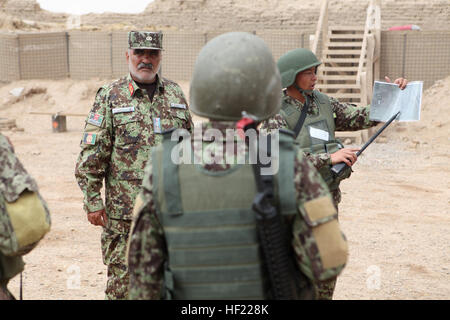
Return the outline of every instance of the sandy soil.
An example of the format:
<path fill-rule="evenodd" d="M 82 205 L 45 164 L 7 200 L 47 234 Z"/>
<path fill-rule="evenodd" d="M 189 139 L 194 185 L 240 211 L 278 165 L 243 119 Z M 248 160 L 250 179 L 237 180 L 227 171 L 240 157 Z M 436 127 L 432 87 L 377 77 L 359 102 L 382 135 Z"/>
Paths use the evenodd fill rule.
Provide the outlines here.
<path fill-rule="evenodd" d="M 342 183 L 343 199 L 340 208 L 340 222 L 349 242 L 350 251 L 348 264 L 337 283 L 335 299 L 450 299 L 450 211 L 449 131 L 450 77 L 437 82 L 423 94 L 421 121 L 412 123 L 395 123 L 373 144 L 368 148 L 355 165 L 352 177 Z M 23 273 L 23 299 L 103 299 L 106 280 L 106 269 L 102 262 L 100 246 L 101 228 L 90 225 L 82 208 L 82 195 L 73 175 L 84 121 L 83 117 L 67 116 L 67 133 L 52 133 L 51 115 L 36 115 L 29 112 L 65 112 L 86 114 L 90 108 L 97 89 L 106 80 L 74 81 L 68 79 L 59 81 L 19 81 L 0 86 L 0 117 L 15 119 L 19 130 L 4 131 L 14 144 L 16 152 L 27 169 L 37 181 L 43 196 L 47 201 L 52 215 L 52 229 L 36 249 L 24 257 L 26 267 Z M 19 296 L 19 276 L 10 283 L 11 292 Z M 21 97 L 14 97 L 9 91 L 24 87 Z M 184 92 L 188 94 L 189 84 L 181 81 Z"/>

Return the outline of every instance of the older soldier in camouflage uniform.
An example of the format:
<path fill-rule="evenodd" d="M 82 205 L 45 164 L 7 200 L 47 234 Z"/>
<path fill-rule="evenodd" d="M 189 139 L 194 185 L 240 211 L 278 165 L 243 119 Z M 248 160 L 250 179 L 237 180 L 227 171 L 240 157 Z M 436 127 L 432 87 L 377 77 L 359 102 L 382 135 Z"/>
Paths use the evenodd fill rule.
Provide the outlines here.
<path fill-rule="evenodd" d="M 378 122 L 369 120 L 370 105 L 362 107 L 347 103 L 343 103 L 314 89 L 317 81 L 317 68 L 321 63 L 311 50 L 302 48 L 291 50 L 280 57 L 277 64 L 281 74 L 283 88 L 285 88 L 281 112 L 274 117 L 264 122 L 261 128 L 271 131 L 275 129 L 286 128 L 295 131 L 298 125 L 296 141 L 306 156 L 319 171 L 326 182 L 333 196 L 334 204 L 337 209 L 341 198 L 341 192 L 339 188 L 340 181 L 336 181 L 330 171 L 332 165 L 337 163 L 344 162 L 351 167 L 357 160 L 355 153 L 360 149 L 346 148 L 335 138 L 335 131 L 354 131 L 374 127 Z M 331 300 L 335 285 L 335 279 L 329 283 L 321 284 L 320 288 L 320 298 Z M 407 79 L 399 78 L 394 81 L 402 90 L 407 86 Z M 302 111 L 306 112 L 303 125 L 298 124 L 302 118 Z M 386 81 L 391 81 L 386 77 Z"/>
<path fill-rule="evenodd" d="M 153 149 L 152 161 L 147 164 L 142 190 L 135 204 L 135 214 L 129 242 L 130 299 L 137 299 L 250 299 L 268 298 L 266 291 L 257 285 L 261 269 L 245 269 L 256 265 L 258 245 L 253 243 L 254 230 L 250 226 L 255 223 L 255 212 L 250 208 L 255 194 L 255 181 L 250 165 L 239 165 L 241 157 L 248 157 L 248 149 L 228 148 L 227 143 L 234 143 L 236 137 L 227 132 L 235 132 L 237 122 L 242 116 L 242 111 L 246 111 L 257 123 L 275 114 L 280 108 L 281 88 L 280 77 L 270 51 L 261 39 L 251 34 L 235 32 L 222 35 L 211 40 L 202 50 L 197 59 L 191 84 L 190 95 L 191 111 L 212 121 L 202 124 L 203 135 L 194 134 L 191 138 L 195 159 L 203 159 L 202 164 L 171 165 L 171 160 L 165 157 L 172 152 L 169 135 L 160 146 Z M 347 244 L 340 231 L 330 193 L 318 172 L 293 144 L 293 139 L 283 133 L 279 137 L 291 152 L 280 152 L 280 172 L 292 172 L 287 177 L 277 173 L 279 193 L 274 200 L 284 216 L 292 246 L 291 257 L 294 262 L 297 275 L 300 279 L 302 274 L 314 282 L 333 277 L 341 272 L 347 259 Z M 308 285 L 305 281 L 296 298 L 306 298 Z M 215 156 L 225 154 L 237 162 L 216 160 Z M 213 129 L 219 134 L 212 139 L 206 132 Z M 169 221 L 176 222 L 178 216 L 181 220 L 177 226 L 171 225 Z M 251 235 L 252 241 L 240 243 L 240 239 L 247 239 Z M 323 237 L 315 238 L 320 229 Z M 169 175 L 166 168 L 175 169 Z M 292 204 L 288 214 L 286 205 Z M 289 161 L 287 165 L 281 164 L 285 160 Z M 310 221 L 320 221 L 317 225 Z M 180 242 L 175 239 L 187 239 Z"/>
<path fill-rule="evenodd" d="M 129 46 L 126 56 L 130 73 L 126 76 L 98 90 L 93 107 L 87 119 L 81 143 L 81 151 L 76 165 L 75 176 L 84 195 L 84 208 L 90 223 L 104 227 L 101 239 L 103 260 L 108 268 L 108 277 L 105 299 L 127 299 L 128 275 L 125 257 L 125 249 L 131 222 L 133 204 L 142 182 L 144 168 L 147 162 L 150 148 L 162 142 L 162 132 L 170 128 L 183 128 L 190 130 L 192 122 L 185 97 L 179 85 L 158 75 L 162 57 L 162 32 L 144 32 L 130 31 L 128 40 Z M 105 206 L 103 203 L 100 192 L 104 178 L 105 180 Z"/>
<path fill-rule="evenodd" d="M 30 191 L 37 195 L 38 203 L 44 210 L 48 220 L 45 223 L 50 227 L 50 217 L 46 203 L 40 196 L 38 192 L 38 187 L 35 181 L 27 172 L 15 154 L 13 147 L 8 138 L 0 134 L 0 300 L 7 299 L 14 299 L 13 295 L 7 290 L 7 285 L 10 279 L 24 270 L 24 264 L 22 255 L 27 253 L 34 248 L 37 242 L 32 242 L 24 247 L 18 252 L 11 254 L 11 250 L 14 246 L 11 245 L 11 236 L 13 228 L 11 221 L 8 215 L 6 203 L 13 203 L 17 201 L 21 195 L 28 191 Z M 26 231 L 31 232 L 32 228 L 28 227 Z M 32 213 L 29 210 L 27 214 Z"/>

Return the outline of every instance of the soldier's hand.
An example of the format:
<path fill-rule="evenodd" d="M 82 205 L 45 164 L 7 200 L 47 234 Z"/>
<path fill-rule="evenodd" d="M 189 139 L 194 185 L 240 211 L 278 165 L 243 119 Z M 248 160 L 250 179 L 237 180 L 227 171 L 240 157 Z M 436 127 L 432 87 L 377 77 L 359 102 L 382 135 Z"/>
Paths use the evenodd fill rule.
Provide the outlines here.
<path fill-rule="evenodd" d="M 397 78 L 394 82 L 394 84 L 397 84 L 401 90 L 405 89 L 406 85 L 407 87 L 408 80 L 404 78 Z M 386 76 L 385 77 L 386 82 L 391 82 L 390 78 Z"/>
<path fill-rule="evenodd" d="M 361 149 L 357 148 L 343 148 L 334 153 L 330 155 L 331 159 L 332 165 L 342 162 L 346 163 L 348 166 L 352 166 L 357 160 L 357 157 L 355 153 Z"/>
<path fill-rule="evenodd" d="M 88 221 L 92 224 L 97 226 L 101 226 L 105 227 L 107 222 L 107 218 L 105 209 L 101 209 L 101 210 L 93 212 L 88 213 L 87 215 Z"/>

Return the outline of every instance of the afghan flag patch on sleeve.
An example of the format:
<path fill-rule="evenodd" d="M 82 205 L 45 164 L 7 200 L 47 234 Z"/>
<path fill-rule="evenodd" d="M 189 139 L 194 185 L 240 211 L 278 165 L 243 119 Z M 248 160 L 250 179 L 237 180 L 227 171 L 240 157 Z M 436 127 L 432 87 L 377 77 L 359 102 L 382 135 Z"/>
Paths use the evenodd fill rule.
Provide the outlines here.
<path fill-rule="evenodd" d="M 95 145 L 96 141 L 97 135 L 96 133 L 84 133 L 83 138 L 83 142 L 84 144 Z"/>
<path fill-rule="evenodd" d="M 103 116 L 99 114 L 91 112 L 87 121 L 89 123 L 96 126 L 101 127 L 102 122 L 103 120 Z"/>

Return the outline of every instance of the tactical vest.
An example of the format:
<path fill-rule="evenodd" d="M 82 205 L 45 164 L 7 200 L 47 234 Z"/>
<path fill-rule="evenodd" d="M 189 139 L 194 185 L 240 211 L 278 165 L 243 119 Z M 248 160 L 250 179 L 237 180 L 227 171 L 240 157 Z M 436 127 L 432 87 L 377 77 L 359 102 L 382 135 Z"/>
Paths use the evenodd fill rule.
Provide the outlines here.
<path fill-rule="evenodd" d="M 314 102 L 318 105 L 319 111 L 318 115 L 312 115 L 308 114 L 305 120 L 301 130 L 297 136 L 296 141 L 303 152 L 308 152 L 313 154 L 324 153 L 332 154 L 343 147 L 342 143 L 335 137 L 335 125 L 333 113 L 329 98 L 325 95 L 317 91 L 313 91 Z M 286 121 L 290 130 L 294 130 L 301 113 L 296 107 L 283 101 L 282 107 L 280 113 Z M 324 165 L 319 171 L 331 191 L 337 189 L 339 185 L 339 181 L 336 182 L 330 170 L 331 165 Z"/>
<path fill-rule="evenodd" d="M 215 172 L 208 171 L 199 165 L 176 165 L 170 159 L 172 147 L 177 143 L 165 138 L 161 146 L 153 150 L 153 189 L 158 215 L 165 232 L 168 255 L 164 278 L 166 299 L 263 299 L 267 297 L 256 227 L 256 216 L 251 207 L 257 191 L 251 164 L 236 165 L 225 171 Z M 295 150 L 292 137 L 280 132 L 280 144 L 279 171 L 274 180 L 274 186 L 281 214 L 286 215 L 297 214 L 294 173 Z"/>

